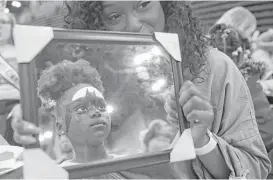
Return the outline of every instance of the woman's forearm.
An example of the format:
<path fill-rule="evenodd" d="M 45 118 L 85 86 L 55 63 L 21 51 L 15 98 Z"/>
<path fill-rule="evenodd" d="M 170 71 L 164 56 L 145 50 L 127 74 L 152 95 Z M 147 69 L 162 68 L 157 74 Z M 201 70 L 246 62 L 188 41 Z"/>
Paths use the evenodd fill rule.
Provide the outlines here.
<path fill-rule="evenodd" d="M 216 146 L 213 151 L 205 155 L 199 156 L 198 157 L 204 166 L 210 173 L 214 178 L 219 179 L 228 179 L 230 174 L 230 171 L 220 150 L 218 146 Z"/>
<path fill-rule="evenodd" d="M 230 171 L 220 150 L 218 145 L 216 145 L 216 147 L 210 152 L 204 155 L 198 155 L 197 159 L 198 158 L 206 169 L 214 178 L 219 179 L 228 179 L 230 174 Z M 202 138 L 203 139 L 197 140 L 195 140 L 195 148 L 199 148 L 203 147 L 208 144 L 209 140 L 210 142 L 210 137 L 207 135 Z"/>

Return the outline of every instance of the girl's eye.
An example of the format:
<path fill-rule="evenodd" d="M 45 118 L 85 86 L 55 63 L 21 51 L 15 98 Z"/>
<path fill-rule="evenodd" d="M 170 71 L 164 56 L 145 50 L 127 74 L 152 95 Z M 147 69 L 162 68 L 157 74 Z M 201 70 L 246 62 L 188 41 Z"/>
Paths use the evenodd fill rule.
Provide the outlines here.
<path fill-rule="evenodd" d="M 102 111 L 106 111 L 106 107 L 104 105 L 100 105 L 98 108 L 98 110 Z"/>
<path fill-rule="evenodd" d="M 109 18 L 107 19 L 112 20 L 118 20 L 116 19 L 120 18 L 121 15 L 116 13 L 113 13 L 107 17 Z"/>
<path fill-rule="evenodd" d="M 79 113 L 83 113 L 87 111 L 87 108 L 83 107 L 80 107 L 76 109 L 76 112 Z"/>
<path fill-rule="evenodd" d="M 152 1 L 143 1 L 145 2 L 141 2 L 138 6 L 137 9 L 139 9 L 147 7 L 151 2 Z"/>

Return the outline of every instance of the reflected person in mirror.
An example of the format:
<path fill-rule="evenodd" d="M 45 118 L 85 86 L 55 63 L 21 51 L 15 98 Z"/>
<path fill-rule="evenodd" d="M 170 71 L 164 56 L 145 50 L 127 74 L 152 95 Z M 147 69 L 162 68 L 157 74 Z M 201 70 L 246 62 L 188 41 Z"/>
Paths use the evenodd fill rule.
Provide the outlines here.
<path fill-rule="evenodd" d="M 90 66 L 89 62 L 82 60 L 75 62 L 76 63 L 65 60 L 43 71 L 38 82 L 38 93 L 40 98 L 44 100 L 43 102 L 49 102 L 53 101 L 56 102 L 55 111 L 57 131 L 60 138 L 60 143 L 67 143 L 71 142 L 74 154 L 72 162 L 83 163 L 113 157 L 106 152 L 104 144 L 105 139 L 108 137 L 111 127 L 111 120 L 109 115 L 106 110 L 106 103 L 103 94 L 104 89 L 99 74 L 96 69 Z M 66 137 L 68 137 L 69 141 L 65 141 Z"/>
<path fill-rule="evenodd" d="M 180 105 L 183 109 L 187 121 L 190 122 L 193 139 L 197 154 L 197 158 L 191 161 L 180 162 L 172 164 L 174 167 L 174 176 L 178 178 L 193 179 L 207 179 L 218 178 L 222 179 L 233 178 L 253 178 L 261 179 L 266 178 L 271 168 L 269 159 L 264 145 L 258 130 L 253 107 L 253 103 L 248 88 L 244 79 L 240 72 L 229 57 L 215 49 L 208 47 L 206 39 L 202 32 L 198 19 L 194 14 L 189 2 L 183 1 L 130 1 L 126 2 L 110 1 L 66 1 L 68 12 L 65 18 L 66 28 L 73 29 L 102 30 L 147 33 L 159 32 L 178 33 L 182 57 L 183 75 L 185 81 L 180 89 L 179 97 L 175 97 L 174 92 L 171 93 L 170 97 L 167 101 L 165 107 L 168 114 L 168 120 L 177 124 L 177 116 L 175 99 L 179 98 Z M 23 121 L 22 117 L 18 115 L 21 108 L 17 106 L 14 111 L 13 121 L 13 125 L 17 141 L 23 143 L 32 143 L 36 141 L 25 133 L 34 134 L 38 132 L 38 128 Z M 23 133 L 16 128 L 19 121 L 24 130 Z"/>
<path fill-rule="evenodd" d="M 173 127 L 167 122 L 163 120 L 159 119 L 155 119 L 157 120 L 153 120 L 149 125 L 148 128 L 140 133 L 141 138 L 143 142 L 145 152 L 151 152 L 160 151 L 164 150 L 169 149 L 176 134 L 177 130 L 177 128 Z"/>
<path fill-rule="evenodd" d="M 109 135 L 111 128 L 111 120 L 106 108 L 106 103 L 103 94 L 104 90 L 100 75 L 97 70 L 90 65 L 90 63 L 84 60 L 79 60 L 75 62 L 65 60 L 43 71 L 38 82 L 38 93 L 43 102 L 43 107 L 50 107 L 46 102 L 55 102 L 54 109 L 54 114 L 56 118 L 56 127 L 58 136 L 56 141 L 59 148 L 59 160 L 64 160 L 61 165 L 66 165 L 98 161 L 103 159 L 114 158 L 116 155 L 107 153 L 104 143 L 105 140 Z M 113 179 L 118 175 L 111 173 L 109 174 L 102 175 L 98 178 L 109 179 Z"/>

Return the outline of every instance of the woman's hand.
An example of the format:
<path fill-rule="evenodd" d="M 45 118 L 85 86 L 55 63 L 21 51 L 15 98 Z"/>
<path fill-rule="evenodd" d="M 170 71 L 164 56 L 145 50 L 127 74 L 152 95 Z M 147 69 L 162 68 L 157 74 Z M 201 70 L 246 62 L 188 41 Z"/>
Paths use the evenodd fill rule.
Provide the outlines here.
<path fill-rule="evenodd" d="M 12 115 L 11 125 L 14 132 L 14 140 L 18 143 L 24 145 L 34 144 L 36 141 L 36 139 L 31 135 L 38 135 L 41 130 L 36 126 L 33 124 L 22 119 L 21 107 L 19 103 L 18 105 L 17 105 L 13 108 Z"/>
<path fill-rule="evenodd" d="M 180 95 L 179 99 L 179 103 L 182 108 L 187 121 L 189 121 L 191 125 L 192 134 L 195 146 L 197 148 L 203 147 L 209 141 L 209 137 L 206 134 L 207 130 L 212 123 L 214 119 L 214 115 L 213 108 L 210 103 L 208 99 L 201 94 L 201 93 L 193 83 L 187 80 L 182 86 L 179 95 Z M 165 109 L 167 113 L 167 119 L 169 122 L 178 124 L 178 115 L 177 110 L 174 90 L 172 90 L 170 96 L 167 100 L 165 104 Z"/>

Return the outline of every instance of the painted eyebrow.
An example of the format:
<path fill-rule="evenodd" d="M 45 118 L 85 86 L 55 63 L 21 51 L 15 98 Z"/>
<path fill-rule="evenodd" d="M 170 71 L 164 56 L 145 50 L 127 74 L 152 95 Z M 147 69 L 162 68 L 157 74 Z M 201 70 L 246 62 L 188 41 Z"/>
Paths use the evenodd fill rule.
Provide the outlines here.
<path fill-rule="evenodd" d="M 86 97 L 82 97 L 80 98 L 79 98 L 73 101 L 66 104 L 64 105 L 67 106 L 72 107 L 73 106 L 77 106 L 85 103 L 87 103 L 85 102 L 89 100 L 86 100 Z M 97 99 L 105 103 L 106 105 L 105 101 L 106 100 L 100 97 L 96 97 L 99 98 Z"/>

